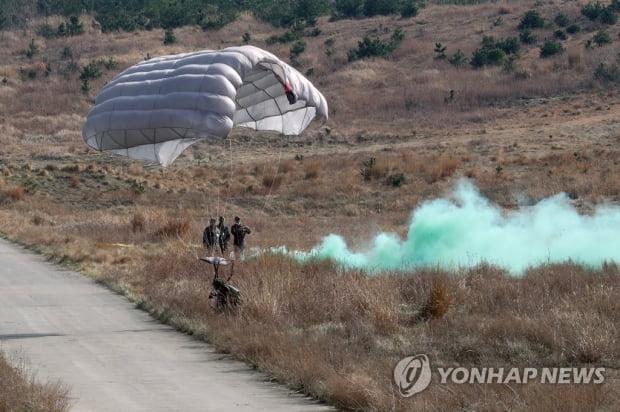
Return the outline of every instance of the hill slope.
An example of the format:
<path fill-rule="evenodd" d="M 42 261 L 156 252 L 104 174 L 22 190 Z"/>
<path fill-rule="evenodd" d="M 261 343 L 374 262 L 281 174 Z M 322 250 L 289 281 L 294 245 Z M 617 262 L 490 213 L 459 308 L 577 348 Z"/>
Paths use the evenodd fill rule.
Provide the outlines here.
<path fill-rule="evenodd" d="M 83 271 L 127 295 L 160 318 L 210 341 L 292 386 L 343 408 L 368 410 L 453 409 L 563 409 L 615 409 L 619 391 L 618 267 L 610 262 L 590 269 L 570 262 L 539 265 L 514 278 L 503 268 L 483 263 L 445 269 L 434 267 L 372 277 L 321 262 L 302 264 L 281 256 L 262 255 L 239 263 L 234 279 L 246 299 L 241 314 L 217 314 L 208 305 L 210 274 L 196 260 L 203 227 L 211 216 L 240 216 L 253 230 L 248 245 L 262 249 L 284 245 L 291 250 L 308 251 L 330 233 L 338 233 L 355 250 L 366 250 L 375 233 L 390 232 L 406 239 L 412 212 L 426 201 L 447 196 L 459 178 L 470 178 L 490 202 L 515 213 L 564 190 L 573 206 L 586 215 L 602 204 L 617 204 L 620 191 L 619 110 L 620 99 L 613 67 L 617 67 L 618 26 L 589 21 L 579 13 L 585 2 L 512 3 L 463 6 L 428 6 L 412 19 L 389 16 L 360 20 L 318 21 L 319 34 L 304 37 L 305 49 L 297 58 L 298 67 L 325 93 L 330 105 L 330 122 L 294 138 L 235 131 L 227 141 L 207 142 L 188 149 L 169 169 L 90 151 L 82 142 L 80 127 L 98 89 L 117 72 L 150 56 L 242 44 L 245 32 L 253 44 L 286 58 L 293 44 L 267 41 L 283 32 L 246 15 L 216 32 L 190 26 L 175 30 L 176 44 L 163 45 L 164 31 L 100 34 L 87 16 L 80 16 L 87 33 L 78 36 L 46 39 L 34 34 L 43 20 L 17 32 L 0 32 L 0 137 L 0 220 L 4 234 Z M 607 367 L 605 385 L 441 385 L 435 380 L 428 390 L 410 399 L 393 395 L 392 370 L 401 357 L 428 352 L 435 367 L 582 367 Z M 459 50 L 470 60 L 487 35 L 498 41 L 519 35 L 518 24 L 533 6 L 548 24 L 532 31 L 539 38 L 535 45 L 521 45 L 520 57 L 498 66 L 458 67 L 448 61 Z M 365 36 L 387 43 L 398 26 L 405 38 L 388 57 L 348 61 L 348 55 Z M 541 59 L 539 47 L 559 29 L 551 23 L 560 11 L 582 29 L 561 42 L 565 52 Z M 90 80 L 85 94 L 79 72 L 92 61 L 99 67 L 103 76 Z M 611 44 L 584 47 L 601 29 L 609 33 Z M 63 19 L 49 16 L 46 20 L 53 28 Z"/>

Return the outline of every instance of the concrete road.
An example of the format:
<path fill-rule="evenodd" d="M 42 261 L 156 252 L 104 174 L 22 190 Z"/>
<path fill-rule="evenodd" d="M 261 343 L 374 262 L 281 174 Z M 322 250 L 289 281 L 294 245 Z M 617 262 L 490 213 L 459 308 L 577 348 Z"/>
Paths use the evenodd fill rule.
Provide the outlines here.
<path fill-rule="evenodd" d="M 330 409 L 267 381 L 265 377 L 243 364 L 216 353 L 212 347 L 161 324 L 120 296 L 81 275 L 47 263 L 40 257 L 0 238 L 0 347 L 7 355 L 23 357 L 41 381 L 61 381 L 70 387 L 72 411 L 311 411 Z"/>

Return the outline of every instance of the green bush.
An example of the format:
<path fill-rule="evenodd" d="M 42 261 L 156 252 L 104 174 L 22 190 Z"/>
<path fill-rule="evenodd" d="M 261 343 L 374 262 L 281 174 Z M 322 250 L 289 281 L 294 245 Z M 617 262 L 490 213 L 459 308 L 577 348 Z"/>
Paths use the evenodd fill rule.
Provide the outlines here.
<path fill-rule="evenodd" d="M 391 175 L 388 178 L 388 184 L 393 187 L 400 187 L 407 182 L 406 181 L 406 180 L 403 173 L 399 173 Z"/>
<path fill-rule="evenodd" d="M 334 4 L 335 14 L 331 17 L 336 18 L 353 18 L 358 17 L 363 15 L 364 4 L 364 0 L 335 0 Z"/>
<path fill-rule="evenodd" d="M 585 5 L 581 8 L 581 14 L 588 18 L 589 19 L 594 21 L 598 18 L 604 8 L 603 4 L 602 6 L 598 1 L 595 3 L 589 3 Z"/>
<path fill-rule="evenodd" d="M 594 36 L 592 40 L 595 43 L 600 47 L 606 44 L 610 44 L 612 40 L 610 35 L 607 31 L 603 30 L 599 30 Z"/>
<path fill-rule="evenodd" d="M 57 32 L 53 29 L 51 25 L 50 25 L 46 23 L 38 27 L 36 32 L 37 34 L 38 35 L 47 39 L 51 39 L 56 37 L 57 36 Z"/>
<path fill-rule="evenodd" d="M 554 37 L 560 40 L 566 40 L 568 37 L 565 31 L 563 30 L 556 30 L 554 33 Z"/>
<path fill-rule="evenodd" d="M 61 60 L 73 60 L 73 52 L 70 46 L 65 46 L 62 51 L 60 56 Z"/>
<path fill-rule="evenodd" d="M 306 48 L 306 43 L 302 40 L 298 40 L 300 41 L 295 42 L 290 49 L 290 54 L 289 56 L 291 61 L 294 66 L 298 66 L 299 64 L 299 55 L 304 52 Z"/>
<path fill-rule="evenodd" d="M 358 42 L 358 46 L 357 50 L 350 49 L 347 54 L 349 61 L 353 61 L 359 59 L 374 57 L 381 57 L 385 58 L 389 55 L 390 49 L 389 44 L 380 40 L 379 38 L 371 39 L 366 35 L 362 40 Z"/>
<path fill-rule="evenodd" d="M 482 47 L 474 52 L 470 63 L 472 66 L 477 68 L 485 66 L 497 65 L 501 65 L 505 63 L 507 55 L 517 55 L 520 50 L 520 46 L 517 39 L 514 37 L 510 37 L 496 41 L 492 36 L 484 36 L 482 42 Z"/>
<path fill-rule="evenodd" d="M 176 43 L 177 40 L 173 30 L 172 28 L 168 28 L 170 29 L 165 30 L 165 32 L 163 41 L 164 45 L 168 45 Z"/>
<path fill-rule="evenodd" d="M 370 181 L 372 178 L 373 169 L 375 168 L 376 164 L 376 159 L 375 157 L 371 157 L 367 160 L 362 162 L 362 168 L 360 169 L 360 173 L 365 181 Z"/>
<path fill-rule="evenodd" d="M 608 66 L 603 63 L 600 63 L 595 71 L 594 75 L 596 79 L 614 82 L 620 82 L 620 69 L 617 64 L 613 64 Z"/>
<path fill-rule="evenodd" d="M 522 17 L 518 26 L 518 30 L 540 28 L 544 27 L 544 20 L 539 14 L 536 10 L 530 10 Z"/>
<path fill-rule="evenodd" d="M 525 29 L 520 32 L 519 36 L 519 40 L 524 44 L 535 44 L 537 40 L 537 38 L 533 33 L 531 29 Z"/>
<path fill-rule="evenodd" d="M 419 11 L 418 7 L 417 6 L 413 0 L 408 0 L 410 1 L 405 1 L 401 9 L 401 17 L 406 18 L 414 17 L 418 15 Z"/>
<path fill-rule="evenodd" d="M 566 28 L 567 33 L 572 34 L 578 33 L 580 30 L 580 26 L 576 24 L 572 24 Z"/>
<path fill-rule="evenodd" d="M 70 20 L 67 24 L 67 32 L 69 36 L 74 36 L 79 35 L 84 33 L 83 24 L 78 20 L 80 19 L 76 16 L 70 16 Z"/>
<path fill-rule="evenodd" d="M 35 56 L 36 55 L 40 54 L 40 50 L 38 45 L 35 43 L 34 39 L 32 39 L 25 53 L 28 58 L 31 58 Z"/>
<path fill-rule="evenodd" d="M 570 23 L 570 21 L 567 15 L 563 13 L 559 13 L 555 16 L 554 20 L 555 24 L 560 27 L 567 27 Z"/>
<path fill-rule="evenodd" d="M 438 43 L 435 43 L 434 51 L 436 54 L 434 58 L 438 60 L 444 59 L 447 57 L 445 53 L 447 46 L 442 45 L 440 42 L 436 42 Z"/>
<path fill-rule="evenodd" d="M 601 22 L 608 25 L 613 25 L 617 23 L 618 19 L 615 11 L 610 7 L 605 7 L 601 12 L 598 17 Z"/>
<path fill-rule="evenodd" d="M 400 7 L 399 0 L 365 0 L 364 3 L 363 12 L 365 16 L 370 17 L 378 15 L 386 15 L 395 14 L 399 12 Z"/>
<path fill-rule="evenodd" d="M 616 0 L 612 0 L 612 4 L 606 7 L 597 1 L 596 3 L 589 3 L 581 8 L 581 14 L 582 14 L 592 21 L 597 20 L 604 24 L 616 24 L 618 21 L 618 17 L 616 14 L 616 12 L 620 11 L 620 1 Z"/>
<path fill-rule="evenodd" d="M 558 42 L 554 40 L 546 40 L 540 48 L 540 58 L 544 58 L 559 54 L 564 51 L 564 47 Z"/>
<path fill-rule="evenodd" d="M 491 48 L 483 47 L 483 48 L 475 50 L 472 57 L 470 63 L 473 67 L 478 68 L 485 66 L 500 65 L 504 64 L 506 57 L 506 53 L 502 50 L 498 48 Z"/>
<path fill-rule="evenodd" d="M 358 42 L 358 46 L 357 50 L 351 48 L 347 53 L 348 61 L 353 61 L 359 59 L 374 57 L 380 57 L 387 58 L 391 52 L 397 48 L 403 40 L 405 35 L 401 28 L 397 27 L 391 37 L 389 42 L 381 41 L 379 38 L 371 39 L 366 35 L 362 40 Z"/>
<path fill-rule="evenodd" d="M 456 53 L 449 57 L 448 60 L 451 64 L 455 66 L 460 67 L 466 64 L 468 59 L 465 56 L 459 48 Z"/>
<path fill-rule="evenodd" d="M 91 61 L 86 66 L 82 66 L 80 76 L 79 75 L 80 80 L 87 80 L 96 79 L 102 75 L 101 69 L 100 71 L 99 66 L 96 61 Z"/>
<path fill-rule="evenodd" d="M 519 52 L 520 50 L 520 45 L 516 37 L 507 37 L 509 38 L 502 39 L 496 42 L 496 47 L 497 47 L 501 49 L 507 54 L 515 54 Z"/>

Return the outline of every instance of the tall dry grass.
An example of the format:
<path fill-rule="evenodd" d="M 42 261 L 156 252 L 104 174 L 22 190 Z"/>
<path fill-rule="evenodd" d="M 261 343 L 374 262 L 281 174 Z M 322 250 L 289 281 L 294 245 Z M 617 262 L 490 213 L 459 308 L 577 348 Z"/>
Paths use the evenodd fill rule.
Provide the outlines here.
<path fill-rule="evenodd" d="M 595 271 L 570 263 L 532 268 L 519 280 L 490 265 L 450 270 L 422 269 L 406 274 L 387 274 L 377 277 L 339 270 L 325 261 L 303 265 L 281 256 L 264 255 L 239 261 L 231 282 L 240 288 L 245 303 L 236 315 L 215 312 L 208 299 L 212 270 L 199 260 L 202 229 L 210 217 L 240 215 L 252 229 L 247 246 L 265 248 L 284 245 L 293 250 L 310 250 L 328 233 L 339 233 L 355 250 L 381 230 L 405 236 L 412 211 L 423 201 L 444 196 L 460 176 L 470 176 L 489 200 L 512 210 L 565 190 L 581 212 L 587 213 L 603 202 L 617 202 L 620 189 L 618 134 L 611 114 L 617 107 L 617 92 L 601 92 L 591 73 L 600 60 L 614 59 L 613 47 L 582 50 L 583 33 L 570 40 L 574 48 L 555 59 L 540 61 L 536 49 L 526 50 L 515 71 L 458 69 L 434 58 L 434 42 L 443 42 L 451 54 L 459 48 L 468 56 L 480 45 L 481 33 L 498 38 L 513 35 L 520 16 L 532 6 L 524 2 L 462 6 L 426 6 L 415 20 L 388 16 L 362 20 L 320 21 L 321 36 L 307 40 L 306 65 L 316 70 L 310 79 L 324 91 L 330 104 L 329 129 L 312 130 L 299 139 L 235 132 L 230 142 L 209 142 L 193 147 L 168 169 L 93 152 L 84 147 L 79 132 L 95 91 L 115 74 L 107 71 L 85 96 L 75 75 L 61 76 L 59 56 L 67 45 L 80 66 L 93 59 L 114 57 L 121 69 L 155 55 L 240 44 L 242 32 L 249 32 L 257 45 L 287 57 L 290 45 L 264 43 L 274 30 L 247 16 L 217 32 L 204 32 L 194 27 L 175 31 L 179 43 L 165 48 L 161 32 L 94 34 L 41 42 L 42 55 L 31 61 L 22 55 L 32 37 L 2 32 L 7 47 L 0 48 L 0 75 L 9 78 L 6 86 L 0 85 L 1 147 L 0 227 L 4 234 L 62 262 L 83 271 L 123 293 L 161 319 L 210 342 L 294 388 L 347 410 L 591 410 L 613 410 L 617 408 L 620 348 L 618 268 L 611 264 Z M 605 385 L 434 385 L 410 400 L 398 396 L 392 383 L 392 367 L 404 356 L 426 352 L 436 366 L 545 367 L 606 366 L 610 375 Z M 404 43 L 388 60 L 374 59 L 348 64 L 346 54 L 363 37 L 399 25 L 407 33 Z M 536 7 L 548 17 L 561 9 L 576 19 L 581 2 L 561 5 L 550 2 Z M 19 76 L 19 66 L 37 68 L 52 61 L 52 75 L 26 79 Z M 367 181 L 359 171 L 371 156 L 377 160 Z M 402 172 L 406 183 L 392 188 L 386 177 Z M 327 57 L 325 39 L 334 39 L 334 53 Z M 503 24 L 491 25 L 501 15 Z M 594 93 L 571 94 L 586 89 Z"/>
<path fill-rule="evenodd" d="M 41 384 L 35 379 L 35 375 L 22 361 L 18 361 L 8 358 L 5 354 L 0 352 L 0 410 L 5 411 L 61 412 L 69 411 L 70 406 L 68 388 L 60 382 Z"/>
<path fill-rule="evenodd" d="M 200 233 L 209 214 L 203 208 L 202 198 L 190 190 L 168 193 L 152 184 L 129 203 L 117 203 L 118 191 L 102 192 L 93 184 L 106 180 L 108 188 L 130 183 L 130 170 L 64 167 L 13 168 L 4 184 L 41 180 L 37 188 L 21 202 L 5 204 L 0 210 L 3 230 L 13 238 L 34 246 L 58 261 L 76 265 L 124 294 L 163 320 L 204 339 L 295 388 L 344 409 L 395 410 L 454 408 L 494 409 L 498 401 L 515 410 L 548 408 L 550 396 L 559 405 L 575 404 L 578 409 L 592 403 L 604 410 L 613 404 L 618 389 L 613 380 L 601 386 L 578 387 L 574 390 L 530 384 L 510 390 L 494 384 L 480 387 L 435 384 L 411 401 L 395 395 L 391 379 L 392 369 L 399 359 L 413 353 L 429 353 L 435 366 L 605 366 L 612 372 L 618 368 L 620 331 L 617 326 L 619 294 L 617 266 L 609 265 L 600 270 L 590 270 L 574 264 L 548 265 L 530 269 L 522 279 L 510 277 L 500 269 L 487 265 L 450 271 L 426 269 L 408 273 L 371 277 L 359 272 L 344 272 L 326 262 L 302 264 L 281 256 L 263 255 L 237 262 L 232 282 L 241 289 L 244 304 L 237 314 L 222 314 L 214 310 L 208 298 L 213 269 L 196 259 L 205 253 L 199 248 Z M 327 219 L 302 206 L 292 215 L 263 215 L 264 195 L 256 194 L 244 199 L 256 211 L 242 216 L 254 231 L 247 239 L 249 246 L 285 245 L 303 249 L 318 243 L 321 235 L 333 230 L 354 244 L 368 235 L 370 229 L 344 210 Z M 306 180 L 304 160 L 290 163 L 286 171 L 287 179 L 272 197 L 272 207 L 284 211 L 292 193 L 300 197 L 309 189 L 298 186 L 309 181 L 315 188 L 310 195 L 324 207 L 338 201 L 327 185 L 350 175 L 357 179 L 358 188 L 341 187 L 336 196 L 361 205 L 376 202 L 373 192 L 382 191 L 384 206 L 410 195 L 410 188 L 390 190 L 381 179 L 365 182 L 358 169 L 368 153 L 311 159 L 331 174 Z M 609 172 L 592 174 L 592 191 L 599 194 L 617 156 L 612 150 L 579 152 L 579 160 L 566 153 L 521 159 L 525 180 L 534 182 L 552 166 L 562 178 L 582 176 L 585 168 Z M 416 191 L 441 194 L 446 182 L 427 183 L 423 162 L 438 158 L 425 154 L 387 152 L 377 153 L 377 163 L 391 169 L 398 163 Z M 404 210 L 376 213 L 371 231 L 405 229 L 410 208 Z M 79 178 L 82 200 L 75 204 L 59 201 L 54 190 L 69 194 L 73 184 L 64 175 Z M 500 192 L 489 191 L 500 183 L 513 188 L 515 181 L 493 180 L 481 188 L 501 200 Z M 479 168 L 476 156 L 460 160 Z M 158 230 L 173 235 L 164 237 L 152 236 Z M 238 204 L 224 214 L 238 213 Z M 165 176 L 159 177 L 162 188 L 167 185 Z M 132 169 L 135 174 L 144 175 L 144 170 Z M 241 171 L 234 178 L 245 179 Z M 463 167 L 458 163 L 454 175 Z M 49 186 L 51 180 L 61 186 Z M 117 242 L 131 247 L 114 246 Z"/>

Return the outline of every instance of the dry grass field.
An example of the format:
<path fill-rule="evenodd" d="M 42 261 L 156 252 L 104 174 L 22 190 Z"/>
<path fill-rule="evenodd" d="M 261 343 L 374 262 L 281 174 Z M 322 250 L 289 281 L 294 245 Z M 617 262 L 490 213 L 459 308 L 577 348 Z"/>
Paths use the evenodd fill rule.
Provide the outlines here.
<path fill-rule="evenodd" d="M 330 122 L 310 128 L 302 137 L 284 137 L 236 129 L 227 141 L 206 142 L 190 148 L 169 168 L 92 151 L 82 143 L 81 126 L 99 88 L 119 71 L 150 56 L 242 44 L 242 33 L 250 33 L 252 43 L 287 59 L 291 44 L 267 44 L 268 37 L 283 32 L 246 16 L 216 32 L 205 32 L 195 26 L 176 30 L 177 43 L 164 47 L 162 31 L 100 34 L 87 23 L 87 34 L 71 38 L 47 39 L 35 35 L 40 20 L 19 31 L 0 34 L 0 232 L 123 293 L 155 316 L 253 365 L 286 385 L 346 410 L 538 410 L 617 410 L 620 404 L 620 269 L 614 262 L 587 268 L 570 261 L 532 266 L 519 277 L 486 262 L 465 267 L 429 267 L 372 276 L 327 262 L 301 263 L 281 255 L 263 254 L 237 261 L 233 283 L 242 290 L 244 305 L 237 313 L 216 313 L 208 299 L 212 270 L 198 260 L 202 231 L 210 217 L 240 215 L 253 232 L 248 237 L 249 247 L 308 251 L 330 233 L 340 234 L 354 250 L 363 249 L 379 231 L 406 237 L 412 212 L 426 201 L 448 196 L 459 178 L 468 177 L 488 200 L 510 213 L 564 191 L 577 211 L 588 216 L 599 206 L 620 204 L 620 83 L 594 77 L 598 65 L 619 65 L 620 26 L 590 22 L 578 12 L 585 1 L 550 1 L 536 3 L 517 1 L 464 6 L 427 6 L 411 19 L 390 16 L 361 20 L 319 21 L 320 35 L 307 38 L 300 69 L 323 91 L 330 105 Z M 427 390 L 410 398 L 400 397 L 392 379 L 393 368 L 401 358 L 426 352 L 434 367 L 605 367 L 605 384 L 440 384 L 435 380 Z M 542 59 L 537 45 L 524 45 L 513 67 L 456 67 L 433 52 L 436 42 L 445 45 L 448 56 L 460 49 L 469 59 L 485 37 L 515 37 L 521 16 L 534 7 L 549 23 L 561 11 L 582 28 L 563 42 L 565 53 Z M 396 26 L 403 30 L 406 38 L 389 59 L 378 58 L 347 62 L 347 54 L 365 35 L 387 39 Z M 91 92 L 82 93 L 78 67 L 97 60 L 113 59 L 119 65 L 91 83 Z M 586 48 L 586 43 L 602 28 L 610 34 L 611 44 Z M 553 23 L 535 31 L 539 41 L 553 37 Z M 39 52 L 30 58 L 25 55 L 33 38 Z M 367 174 L 360 173 L 370 158 L 376 159 Z M 389 183 L 402 173 L 403 185 Z"/>
<path fill-rule="evenodd" d="M 5 411 L 61 412 L 68 411 L 69 407 L 68 388 L 60 382 L 41 384 L 35 381 L 36 374 L 29 370 L 22 360 L 6 358 L 3 354 L 0 354 L 0 410 Z"/>

